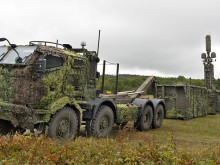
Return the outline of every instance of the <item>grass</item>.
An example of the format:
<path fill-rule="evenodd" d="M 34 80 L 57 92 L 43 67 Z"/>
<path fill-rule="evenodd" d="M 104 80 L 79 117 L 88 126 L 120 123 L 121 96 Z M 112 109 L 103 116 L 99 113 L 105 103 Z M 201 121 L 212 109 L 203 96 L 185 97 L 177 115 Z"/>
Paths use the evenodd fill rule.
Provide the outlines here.
<path fill-rule="evenodd" d="M 151 130 L 147 132 L 138 132 L 134 130 L 130 122 L 123 130 L 120 130 L 115 126 L 111 135 L 107 139 L 91 138 L 93 137 L 87 138 L 83 134 L 75 140 L 61 141 L 52 140 L 43 136 L 36 137 L 16 135 L 12 138 L 5 136 L 0 137 L 0 164 L 220 164 L 220 115 L 216 115 L 193 119 L 188 121 L 166 119 L 160 129 Z"/>
<path fill-rule="evenodd" d="M 124 135 L 126 137 L 130 136 L 129 137 L 130 141 L 133 142 L 138 142 L 143 140 L 147 138 L 149 138 L 155 141 L 160 144 L 164 144 L 168 142 L 167 139 L 171 134 L 173 138 L 172 140 L 175 142 L 176 147 L 178 151 L 184 151 L 191 152 L 200 151 L 208 148 L 212 148 L 218 146 L 220 146 L 220 115 L 210 115 L 212 116 L 208 116 L 194 119 L 186 121 L 183 120 L 165 119 L 161 128 L 159 129 L 151 130 L 147 132 L 143 132 L 129 131 L 129 133 Z M 117 129 L 115 129 L 113 137 L 117 139 Z"/>

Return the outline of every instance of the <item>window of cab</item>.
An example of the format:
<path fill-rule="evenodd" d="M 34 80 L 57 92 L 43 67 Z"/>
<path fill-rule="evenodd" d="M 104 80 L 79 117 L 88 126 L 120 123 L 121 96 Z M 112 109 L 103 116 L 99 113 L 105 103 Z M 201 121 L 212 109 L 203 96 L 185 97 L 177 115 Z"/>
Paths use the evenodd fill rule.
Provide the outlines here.
<path fill-rule="evenodd" d="M 63 65 L 63 61 L 64 62 L 62 57 L 55 56 L 49 55 L 48 55 L 45 57 L 46 61 L 46 69 L 50 69 L 58 67 L 61 67 Z"/>

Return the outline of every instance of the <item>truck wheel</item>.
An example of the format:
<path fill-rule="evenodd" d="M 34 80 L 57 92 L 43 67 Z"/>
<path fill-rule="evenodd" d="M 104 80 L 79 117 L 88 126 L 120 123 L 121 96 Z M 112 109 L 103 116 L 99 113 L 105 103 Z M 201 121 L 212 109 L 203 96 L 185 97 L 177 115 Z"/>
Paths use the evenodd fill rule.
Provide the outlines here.
<path fill-rule="evenodd" d="M 10 134 L 14 135 L 16 131 L 16 128 L 12 125 L 10 121 L 2 120 L 0 120 L 0 135 L 5 135 Z"/>
<path fill-rule="evenodd" d="M 107 106 L 101 106 L 96 113 L 94 118 L 91 123 L 91 134 L 96 137 L 103 137 L 101 138 L 107 137 L 112 130 L 114 122 L 114 116 L 113 112 L 111 108 Z"/>
<path fill-rule="evenodd" d="M 76 114 L 71 108 L 67 107 L 65 107 L 57 112 L 51 119 L 48 126 L 48 133 L 49 137 L 57 139 L 68 138 L 74 137 L 77 135 L 78 131 L 78 119 Z"/>
<path fill-rule="evenodd" d="M 147 105 L 143 111 L 142 115 L 139 117 L 138 118 L 134 125 L 136 129 L 142 131 L 146 131 L 150 129 L 152 124 L 153 118 L 153 110 L 151 106 L 149 105 Z"/>
<path fill-rule="evenodd" d="M 162 124 L 164 116 L 164 109 L 162 105 L 160 104 L 159 104 L 155 111 L 153 120 L 152 124 L 152 128 L 155 129 L 156 128 L 160 128 Z"/>

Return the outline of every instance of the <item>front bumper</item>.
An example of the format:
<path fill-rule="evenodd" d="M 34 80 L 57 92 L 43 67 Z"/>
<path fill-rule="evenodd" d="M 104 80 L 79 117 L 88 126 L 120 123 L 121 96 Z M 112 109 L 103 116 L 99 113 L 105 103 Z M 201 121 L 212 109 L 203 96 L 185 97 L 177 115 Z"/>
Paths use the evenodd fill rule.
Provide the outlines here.
<path fill-rule="evenodd" d="M 35 124 L 37 120 L 36 117 L 35 113 L 34 113 L 33 109 L 30 108 L 26 106 L 15 104 L 8 103 L 4 102 L 0 102 L 0 119 L 6 120 L 10 121 L 13 125 L 15 127 L 19 126 L 23 128 L 29 128 Z"/>

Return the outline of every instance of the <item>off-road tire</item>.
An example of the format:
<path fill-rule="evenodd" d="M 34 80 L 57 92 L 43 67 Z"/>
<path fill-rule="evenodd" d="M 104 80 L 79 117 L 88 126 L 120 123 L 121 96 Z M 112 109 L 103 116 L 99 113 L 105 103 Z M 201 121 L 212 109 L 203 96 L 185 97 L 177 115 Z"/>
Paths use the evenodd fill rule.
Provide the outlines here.
<path fill-rule="evenodd" d="M 92 136 L 104 138 L 108 136 L 112 130 L 114 122 L 114 116 L 113 112 L 111 108 L 107 106 L 100 106 L 100 107 L 96 113 L 94 118 L 92 119 L 91 124 L 91 134 Z"/>
<path fill-rule="evenodd" d="M 148 131 L 151 127 L 153 119 L 153 110 L 151 106 L 149 105 L 147 105 L 143 111 L 141 116 L 139 117 L 138 118 L 135 123 L 134 126 L 137 130 L 142 131 Z"/>
<path fill-rule="evenodd" d="M 153 129 L 160 128 L 162 124 L 164 117 L 164 109 L 162 105 L 160 104 L 159 104 L 156 109 L 154 113 L 154 115 L 153 119 L 152 126 Z"/>
<path fill-rule="evenodd" d="M 16 128 L 12 125 L 10 121 L 2 120 L 0 120 L 0 135 L 8 135 L 6 134 L 14 135 L 16 131 Z"/>
<path fill-rule="evenodd" d="M 55 113 L 51 119 L 48 126 L 48 136 L 55 139 L 62 139 L 75 138 L 78 133 L 78 119 L 76 114 L 75 111 L 68 107 L 64 107 L 64 108 Z"/>

